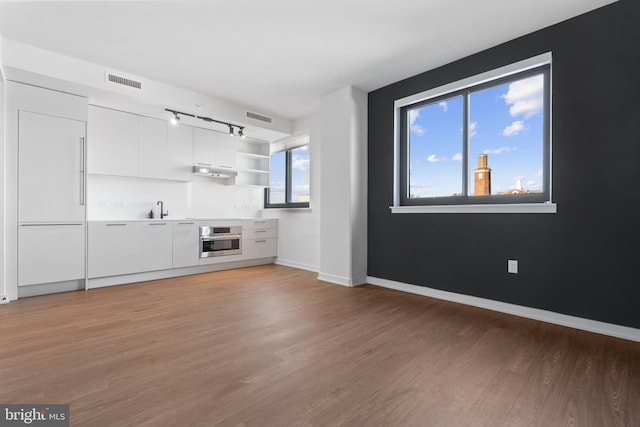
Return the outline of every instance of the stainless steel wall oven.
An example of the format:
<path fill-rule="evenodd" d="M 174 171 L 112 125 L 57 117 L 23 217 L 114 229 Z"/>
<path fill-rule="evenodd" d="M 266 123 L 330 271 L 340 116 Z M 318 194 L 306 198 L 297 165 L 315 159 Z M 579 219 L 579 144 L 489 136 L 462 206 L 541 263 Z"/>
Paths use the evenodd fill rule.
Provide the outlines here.
<path fill-rule="evenodd" d="M 200 251 L 199 249 L 200 258 L 240 254 L 242 253 L 242 226 L 200 226 Z"/>

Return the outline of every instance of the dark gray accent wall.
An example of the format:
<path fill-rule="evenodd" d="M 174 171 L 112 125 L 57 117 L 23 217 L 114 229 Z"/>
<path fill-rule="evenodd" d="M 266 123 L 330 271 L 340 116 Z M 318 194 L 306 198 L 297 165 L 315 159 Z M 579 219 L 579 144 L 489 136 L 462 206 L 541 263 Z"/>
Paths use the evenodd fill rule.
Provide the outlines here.
<path fill-rule="evenodd" d="M 368 140 L 368 275 L 381 278 L 536 308 L 640 329 L 640 1 L 622 0 L 615 3 L 438 68 L 369 93 Z M 549 51 L 553 53 L 552 136 L 553 201 L 558 205 L 558 214 L 390 214 L 393 197 L 393 106 L 394 100 Z M 507 259 L 518 259 L 520 272 L 516 275 L 507 274 Z"/>

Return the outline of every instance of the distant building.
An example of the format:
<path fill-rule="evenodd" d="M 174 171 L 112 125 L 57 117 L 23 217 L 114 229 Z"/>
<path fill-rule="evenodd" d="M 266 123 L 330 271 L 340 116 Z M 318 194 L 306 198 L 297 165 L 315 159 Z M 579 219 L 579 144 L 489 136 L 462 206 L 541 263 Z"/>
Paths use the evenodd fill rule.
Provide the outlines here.
<path fill-rule="evenodd" d="M 538 190 L 527 190 L 523 188 L 521 179 L 517 179 L 516 182 L 515 186 L 506 190 L 507 191 L 500 192 L 497 194 L 504 195 L 517 195 L 524 194 L 539 193 L 542 191 Z"/>
<path fill-rule="evenodd" d="M 478 165 L 474 172 L 474 196 L 491 195 L 491 168 L 488 167 L 488 154 L 482 154 L 478 156 Z"/>

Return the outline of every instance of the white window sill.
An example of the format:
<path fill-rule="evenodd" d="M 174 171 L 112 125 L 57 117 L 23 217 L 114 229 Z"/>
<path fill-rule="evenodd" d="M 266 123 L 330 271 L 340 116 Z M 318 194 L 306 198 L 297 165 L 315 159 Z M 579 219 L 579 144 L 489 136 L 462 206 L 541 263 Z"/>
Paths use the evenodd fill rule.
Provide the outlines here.
<path fill-rule="evenodd" d="M 526 204 L 497 204 L 475 205 L 439 205 L 417 206 L 391 206 L 390 208 L 392 213 L 400 213 L 404 214 L 411 213 L 557 213 L 557 205 L 554 203 L 530 203 Z"/>

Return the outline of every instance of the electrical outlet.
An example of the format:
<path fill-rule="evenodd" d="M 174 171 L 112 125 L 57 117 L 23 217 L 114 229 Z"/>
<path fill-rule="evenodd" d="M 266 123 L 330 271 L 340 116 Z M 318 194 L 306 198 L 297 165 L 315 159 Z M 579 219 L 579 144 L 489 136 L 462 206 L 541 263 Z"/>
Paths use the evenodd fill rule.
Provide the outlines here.
<path fill-rule="evenodd" d="M 508 264 L 507 269 L 508 273 L 517 274 L 518 272 L 518 261 L 516 260 L 508 260 Z"/>

